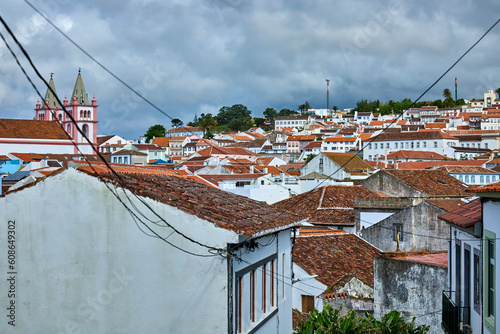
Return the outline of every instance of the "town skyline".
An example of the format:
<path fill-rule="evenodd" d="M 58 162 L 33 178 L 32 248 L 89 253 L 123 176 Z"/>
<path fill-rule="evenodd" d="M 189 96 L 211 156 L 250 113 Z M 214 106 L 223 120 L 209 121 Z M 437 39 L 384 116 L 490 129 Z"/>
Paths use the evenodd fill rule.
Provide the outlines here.
<path fill-rule="evenodd" d="M 58 27 L 111 71 L 172 117 L 181 119 L 186 123 L 202 113 L 216 114 L 221 107 L 242 103 L 258 118 L 267 107 L 292 109 L 307 100 L 316 109 L 326 108 L 326 79 L 330 79 L 330 107 L 352 108 L 359 99 L 388 101 L 406 98 L 415 99 L 447 68 L 489 28 L 500 5 L 490 2 L 480 7 L 472 5 L 454 6 L 449 2 L 413 5 L 394 1 L 381 5 L 360 1 L 336 4 L 318 3 L 306 7 L 299 3 L 266 3 L 258 1 L 249 4 L 236 0 L 204 2 L 200 5 L 192 3 L 116 2 L 78 4 L 54 0 L 33 4 Z M 150 125 L 159 123 L 169 125 L 170 120 L 132 93 L 76 48 L 24 2 L 3 4 L 2 14 L 47 81 L 54 72 L 54 81 L 60 98 L 70 94 L 74 79 L 80 67 L 89 97 L 95 95 L 100 108 L 98 131 L 101 135 L 117 133 L 130 138 L 139 138 Z M 493 29 L 477 47 L 422 99 L 429 100 L 441 99 L 444 87 L 454 90 L 454 78 L 458 77 L 458 96 L 468 99 L 481 97 L 484 92 L 498 87 L 496 62 L 493 49 L 499 35 L 498 29 Z M 0 55 L 3 65 L 0 71 L 4 79 L 0 102 L 1 118 L 32 118 L 38 97 L 20 71 L 7 49 L 3 45 Z M 43 93 L 46 89 L 38 79 L 34 82 Z M 335 19 L 333 13 L 344 13 Z"/>

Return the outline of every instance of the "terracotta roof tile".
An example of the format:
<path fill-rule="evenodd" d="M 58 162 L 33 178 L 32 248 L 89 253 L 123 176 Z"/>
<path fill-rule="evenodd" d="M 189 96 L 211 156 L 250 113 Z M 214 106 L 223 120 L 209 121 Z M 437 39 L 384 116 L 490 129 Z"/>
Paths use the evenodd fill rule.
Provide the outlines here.
<path fill-rule="evenodd" d="M 294 196 L 291 198 L 278 202 L 273 205 L 276 208 L 284 211 L 293 213 L 305 219 L 309 219 L 309 222 L 314 224 L 343 225 L 354 226 L 354 204 L 355 198 L 380 197 L 382 196 L 362 186 L 328 185 Z"/>
<path fill-rule="evenodd" d="M 440 170 L 405 170 L 399 169 L 397 170 L 384 170 L 384 172 L 395 177 L 416 190 L 426 194 L 431 197 L 461 197 L 470 196 L 467 192 L 467 188 L 463 183 L 444 171 Z"/>
<path fill-rule="evenodd" d="M 477 223 L 482 221 L 482 207 L 481 202 L 479 198 L 468 203 L 463 205 L 456 209 L 439 215 L 438 217 L 443 220 L 452 224 L 460 226 L 467 228 L 472 226 Z"/>
<path fill-rule="evenodd" d="M 327 290 L 335 290 L 335 286 L 350 277 L 356 277 L 373 288 L 374 280 L 374 258 L 380 254 L 379 250 L 369 244 L 354 234 L 346 233 L 341 234 L 337 234 L 314 236 L 297 236 L 293 251 L 293 258 L 295 263 L 311 275 L 318 274 L 317 280 L 328 287 Z"/>
<path fill-rule="evenodd" d="M 298 225 L 301 219 L 295 215 L 281 212 L 262 202 L 256 201 L 217 189 L 200 182 L 173 174 L 163 173 L 135 173 L 130 170 L 138 167 L 131 166 L 126 174 L 119 168 L 113 167 L 127 185 L 128 189 L 140 196 L 147 197 L 177 208 L 211 222 L 217 226 L 230 230 L 242 235 L 253 236 L 269 231 Z M 105 182 L 110 182 L 122 186 L 114 174 L 107 173 L 99 171 L 99 179 Z M 96 173 L 86 168 L 79 168 L 79 170 L 85 171 L 90 175 L 98 176 Z"/>
<path fill-rule="evenodd" d="M 414 251 L 410 251 L 408 252 L 399 252 L 383 253 L 382 257 L 405 261 L 415 262 L 445 267 L 448 267 L 448 251 L 440 252 Z"/>
<path fill-rule="evenodd" d="M 436 166 L 451 165 L 474 166 L 480 166 L 488 161 L 486 160 L 463 160 L 465 161 L 444 160 L 440 161 L 436 160 L 437 161 L 428 161 L 406 162 L 398 162 L 398 169 L 427 169 L 432 168 Z"/>
<path fill-rule="evenodd" d="M 68 135 L 56 121 L 25 120 L 17 119 L 0 119 L 0 138 L 14 138 L 41 139 L 72 140 Z"/>
<path fill-rule="evenodd" d="M 45 159 L 44 156 L 41 155 L 36 153 L 9 153 L 12 155 L 16 157 L 25 162 L 41 161 L 41 160 Z"/>

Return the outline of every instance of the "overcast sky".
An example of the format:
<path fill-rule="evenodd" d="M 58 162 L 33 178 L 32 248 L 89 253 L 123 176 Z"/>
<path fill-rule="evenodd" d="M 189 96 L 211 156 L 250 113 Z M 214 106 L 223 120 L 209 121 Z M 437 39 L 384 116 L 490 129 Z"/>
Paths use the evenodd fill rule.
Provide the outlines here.
<path fill-rule="evenodd" d="M 29 0 L 78 44 L 110 70 L 173 118 L 180 118 L 186 123 L 202 113 L 216 114 L 223 105 L 244 104 L 251 110 L 254 117 L 261 116 L 266 107 L 295 109 L 307 100 L 313 108 L 326 108 L 326 79 L 330 79 L 330 107 L 351 108 L 360 99 L 388 101 L 409 98 L 414 100 L 450 66 L 500 17 L 500 2 L 493 0 L 432 1 L 314 0 L 97 0 L 80 1 L 59 0 Z M 71 94 L 80 67 L 89 99 L 95 94 L 98 104 L 98 134 L 117 134 L 130 139 L 138 139 L 151 125 L 162 124 L 170 128 L 170 119 L 137 97 L 76 48 L 22 0 L 13 0 L 0 3 L 0 14 L 13 30 L 47 81 L 52 71 L 59 97 Z M 499 49 L 500 24 L 447 75 L 422 100 L 441 99 L 443 89 L 448 88 L 454 92 L 454 78 L 458 77 L 458 98 L 481 97 L 486 90 L 500 87 Z M 0 118 L 32 119 L 38 97 L 6 48 L 0 40 Z M 46 89 L 40 80 L 35 79 L 36 86 L 45 94 Z M 33 71 L 27 71 L 34 78 Z"/>

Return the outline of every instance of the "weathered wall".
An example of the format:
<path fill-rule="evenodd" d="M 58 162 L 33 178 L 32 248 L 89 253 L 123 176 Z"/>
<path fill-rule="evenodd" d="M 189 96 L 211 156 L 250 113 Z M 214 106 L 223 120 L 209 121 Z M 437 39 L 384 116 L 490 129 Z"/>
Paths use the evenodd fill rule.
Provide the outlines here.
<path fill-rule="evenodd" d="M 5 277 L 0 282 L 0 304 L 4 312 L 0 327 L 0 333 L 202 333 L 227 333 L 227 262 L 221 257 L 200 257 L 186 254 L 157 239 L 142 233 L 130 215 L 99 180 L 71 169 L 35 185 L 0 199 L 0 246 L 4 255 L 0 257 L 0 269 Z M 224 247 L 224 241 L 237 242 L 237 235 L 170 206 L 146 199 L 150 206 L 179 230 L 195 239 L 216 247 Z M 175 233 L 170 235 L 172 229 L 149 224 L 154 230 L 174 244 L 195 253 L 209 255 L 205 248 L 193 244 Z M 15 221 L 15 268 L 9 268 L 7 252 L 8 221 Z M 15 327 L 8 324 L 5 310 L 12 300 L 15 304 Z M 15 297 L 8 297 L 10 285 L 5 276 L 15 276 Z M 142 212 L 148 211 L 132 199 Z M 151 220 L 158 221 L 157 217 L 147 214 Z"/>
<path fill-rule="evenodd" d="M 361 182 L 361 185 L 373 191 L 382 193 L 389 196 L 400 197 L 429 197 L 425 195 L 408 186 L 399 180 L 383 171 L 379 171 Z"/>
<path fill-rule="evenodd" d="M 441 328 L 442 304 L 442 291 L 447 289 L 447 268 L 402 260 L 381 258 L 374 259 L 374 269 L 375 281 L 374 286 L 375 296 L 374 300 L 375 306 L 374 316 L 379 319 L 384 315 L 393 310 L 399 311 L 409 321 L 416 316 L 415 323 L 419 325 L 431 325 L 431 334 L 443 333 Z"/>
<path fill-rule="evenodd" d="M 362 238 L 381 250 L 385 252 L 392 252 L 397 250 L 397 243 L 394 239 L 394 224 L 402 224 L 403 228 L 403 240 L 400 241 L 399 248 L 400 251 L 422 250 L 434 251 L 447 250 L 450 226 L 446 223 L 436 217 L 445 211 L 425 202 L 423 202 L 415 206 L 401 211 L 361 231 Z"/>

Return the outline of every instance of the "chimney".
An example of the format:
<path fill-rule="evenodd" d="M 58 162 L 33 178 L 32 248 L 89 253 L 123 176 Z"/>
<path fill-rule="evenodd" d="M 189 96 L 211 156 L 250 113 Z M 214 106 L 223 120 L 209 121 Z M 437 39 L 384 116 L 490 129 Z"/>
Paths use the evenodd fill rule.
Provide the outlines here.
<path fill-rule="evenodd" d="M 268 172 L 268 167 L 263 167 L 263 173 L 267 174 Z"/>
<path fill-rule="evenodd" d="M 254 166 L 253 165 L 249 166 L 250 168 L 250 173 L 253 174 L 254 172 Z"/>

